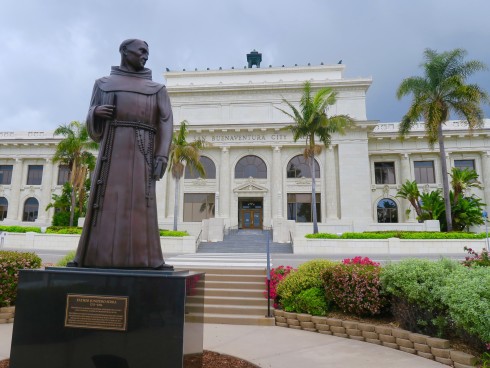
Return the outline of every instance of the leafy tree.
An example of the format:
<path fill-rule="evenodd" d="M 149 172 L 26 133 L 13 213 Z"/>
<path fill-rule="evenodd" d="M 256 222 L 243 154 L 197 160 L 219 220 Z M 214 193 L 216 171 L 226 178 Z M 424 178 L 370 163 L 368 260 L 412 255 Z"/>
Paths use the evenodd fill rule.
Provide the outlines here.
<path fill-rule="evenodd" d="M 55 162 L 60 162 L 70 167 L 70 177 L 69 182 L 72 188 L 71 192 L 70 215 L 69 225 L 73 227 L 76 206 L 81 214 L 82 213 L 86 199 L 87 190 L 86 185 L 89 172 L 93 170 L 95 166 L 95 156 L 89 151 L 98 149 L 98 144 L 91 140 L 87 130 L 86 125 L 77 121 L 73 121 L 68 124 L 61 125 L 55 130 L 54 134 L 66 137 L 59 142 L 53 160 Z"/>
<path fill-rule="evenodd" d="M 347 115 L 341 115 L 327 116 L 328 107 L 334 105 L 336 102 L 337 93 L 330 87 L 320 88 L 317 92 L 313 94 L 310 82 L 306 81 L 303 87 L 303 91 L 298 110 L 291 102 L 284 99 L 282 100 L 290 108 L 291 112 L 280 109 L 279 110 L 293 119 L 295 124 L 285 127 L 292 132 L 294 141 L 305 138 L 306 144 L 303 155 L 308 160 L 310 167 L 312 182 L 312 193 L 311 206 L 313 222 L 313 233 L 318 233 L 316 201 L 315 156 L 319 155 L 322 150 L 322 146 L 316 143 L 316 136 L 324 147 L 328 148 L 331 142 L 332 134 L 337 133 L 344 134 L 347 127 L 353 124 L 353 119 Z"/>
<path fill-rule="evenodd" d="M 173 230 L 177 231 L 177 226 L 179 211 L 179 198 L 180 180 L 184 173 L 185 165 L 190 165 L 190 169 L 196 169 L 203 178 L 206 174 L 204 168 L 200 161 L 200 152 L 204 145 L 204 141 L 200 139 L 190 142 L 187 141 L 187 136 L 188 132 L 186 119 L 181 122 L 179 130 L 174 133 L 170 149 L 169 160 L 169 168 L 175 181 L 175 197 Z"/>
<path fill-rule="evenodd" d="M 414 76 L 404 79 L 397 90 L 398 99 L 410 94 L 414 96 L 408 111 L 402 119 L 399 130 L 400 136 L 404 136 L 410 131 L 411 127 L 423 117 L 425 121 L 425 126 L 429 144 L 431 148 L 438 142 L 443 182 L 443 189 L 447 227 L 449 232 L 453 229 L 451 217 L 451 205 L 449 195 L 448 173 L 442 128 L 452 113 L 465 120 L 470 130 L 476 127 L 482 126 L 484 114 L 480 104 L 488 101 L 488 94 L 475 84 L 466 84 L 466 78 L 478 71 L 486 69 L 485 65 L 481 62 L 476 60 L 464 61 L 467 52 L 462 49 L 456 49 L 451 51 L 439 53 L 435 50 L 427 49 L 423 52 L 425 60 L 422 66 L 424 73 L 423 77 Z"/>
<path fill-rule="evenodd" d="M 62 192 L 60 195 L 56 194 L 53 194 L 52 197 L 53 202 L 49 203 L 46 209 L 54 208 L 55 210 L 52 221 L 52 226 L 69 226 L 70 222 L 72 186 L 67 181 L 63 186 Z M 79 216 L 79 212 L 76 208 L 74 216 L 74 220 L 77 220 Z"/>
<path fill-rule="evenodd" d="M 453 226 L 453 230 L 461 231 L 472 225 L 480 225 L 484 223 L 482 217 L 482 212 L 485 206 L 482 200 L 474 195 L 466 195 L 466 191 L 471 188 L 481 188 L 477 173 L 473 170 L 453 168 L 451 174 L 452 179 L 451 183 L 452 189 L 449 193 L 451 208 L 451 221 Z M 441 190 L 437 190 L 427 193 L 420 193 L 415 181 L 411 182 L 407 180 L 398 192 L 397 197 L 407 199 L 415 209 L 418 221 L 431 220 L 440 220 L 442 229 L 448 231 L 444 201 Z"/>

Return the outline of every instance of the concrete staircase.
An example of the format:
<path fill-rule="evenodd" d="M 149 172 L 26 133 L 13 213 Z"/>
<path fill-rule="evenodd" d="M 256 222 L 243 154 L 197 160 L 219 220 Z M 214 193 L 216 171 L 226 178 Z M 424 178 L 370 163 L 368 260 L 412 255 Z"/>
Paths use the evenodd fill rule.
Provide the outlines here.
<path fill-rule="evenodd" d="M 257 257 L 252 259 L 223 257 L 213 258 L 208 257 L 200 258 L 196 255 L 174 257 L 167 260 L 168 264 L 173 264 L 176 270 L 189 270 L 206 273 L 204 290 L 197 290 L 198 296 L 204 294 L 204 323 L 232 324 L 241 325 L 261 325 L 274 326 L 274 318 L 266 317 L 268 311 L 267 300 L 264 296 L 266 273 L 265 265 L 257 266 Z M 199 314 L 203 309 L 193 303 L 197 296 L 189 296 L 186 307 L 190 313 Z"/>
<path fill-rule="evenodd" d="M 270 230 L 250 230 L 238 229 L 225 235 L 223 241 L 217 242 L 201 242 L 196 253 L 266 253 L 268 238 L 271 239 Z M 292 245 L 289 243 L 275 243 L 270 240 L 269 247 L 270 253 L 293 253 Z"/>

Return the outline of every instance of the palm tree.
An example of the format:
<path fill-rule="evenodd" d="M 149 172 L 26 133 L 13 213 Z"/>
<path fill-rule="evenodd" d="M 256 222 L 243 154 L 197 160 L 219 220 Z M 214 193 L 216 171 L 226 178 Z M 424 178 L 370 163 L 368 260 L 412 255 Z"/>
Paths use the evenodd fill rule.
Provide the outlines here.
<path fill-rule="evenodd" d="M 305 81 L 303 88 L 303 93 L 299 105 L 299 110 L 291 103 L 284 99 L 282 101 L 288 105 L 292 112 L 278 109 L 293 119 L 295 124 L 285 127 L 293 133 L 293 138 L 295 142 L 302 138 L 306 138 L 306 145 L 303 155 L 308 160 L 310 167 L 312 182 L 312 199 L 311 203 L 313 226 L 313 233 L 318 233 L 316 202 L 315 158 L 322 150 L 322 146 L 316 144 L 315 138 L 317 137 L 323 144 L 326 149 L 330 146 L 332 134 L 336 133 L 345 134 L 345 128 L 353 124 L 353 119 L 347 115 L 336 115 L 328 117 L 327 112 L 328 107 L 335 104 L 337 93 L 329 87 L 320 88 L 313 96 L 310 81 Z"/>
<path fill-rule="evenodd" d="M 69 182 L 72 189 L 71 194 L 70 221 L 70 226 L 73 226 L 74 215 L 78 197 L 78 211 L 82 211 L 83 205 L 85 201 L 86 194 L 85 185 L 89 172 L 95 168 L 95 156 L 89 151 L 98 149 L 98 144 L 90 139 L 86 125 L 77 121 L 73 121 L 68 124 L 61 125 L 55 130 L 54 134 L 66 137 L 59 142 L 53 157 L 53 162 L 60 162 L 70 167 L 70 178 Z"/>
<path fill-rule="evenodd" d="M 192 142 L 186 142 L 188 132 L 186 119 L 181 122 L 179 130 L 174 133 L 170 149 L 169 160 L 169 168 L 175 181 L 175 197 L 173 230 L 177 231 L 177 223 L 179 212 L 179 198 L 180 180 L 183 175 L 184 171 L 186 165 L 190 165 L 191 169 L 197 170 L 202 177 L 205 177 L 205 171 L 203 166 L 200 161 L 200 151 L 204 146 L 204 140 L 198 139 Z"/>
<path fill-rule="evenodd" d="M 398 133 L 403 137 L 408 133 L 413 125 L 423 117 L 429 144 L 432 149 L 435 142 L 439 142 L 439 150 L 443 182 L 443 189 L 447 227 L 448 231 L 452 231 L 451 212 L 451 206 L 449 194 L 448 174 L 442 128 L 452 113 L 465 120 L 470 130 L 483 125 L 483 111 L 480 106 L 482 102 L 488 102 L 488 94 L 475 84 L 466 84 L 466 78 L 478 71 L 486 69 L 484 64 L 476 60 L 464 61 L 466 50 L 458 49 L 446 52 L 438 53 L 434 50 L 426 49 L 424 53 L 425 62 L 421 65 L 424 70 L 424 77 L 413 76 L 403 79 L 397 91 L 398 99 L 410 94 L 414 95 L 408 111 L 402 119 Z"/>
<path fill-rule="evenodd" d="M 404 184 L 402 184 L 400 189 L 397 193 L 396 197 L 404 198 L 404 199 L 408 200 L 416 212 L 417 218 L 420 218 L 422 215 L 422 211 L 419 200 L 420 194 L 416 181 L 411 181 L 407 180 Z M 407 210 L 407 215 L 408 215 L 410 210 Z"/>

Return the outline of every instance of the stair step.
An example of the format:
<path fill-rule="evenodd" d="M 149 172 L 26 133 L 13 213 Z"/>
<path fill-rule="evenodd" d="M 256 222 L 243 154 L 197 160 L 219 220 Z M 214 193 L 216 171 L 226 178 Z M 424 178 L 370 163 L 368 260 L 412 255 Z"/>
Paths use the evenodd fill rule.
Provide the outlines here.
<path fill-rule="evenodd" d="M 242 306 L 248 306 L 267 307 L 267 299 L 263 296 L 259 298 L 254 297 L 232 296 L 204 296 L 204 305 L 219 305 Z M 191 296 L 187 298 L 187 303 L 192 304 L 194 300 L 201 298 Z"/>
<path fill-rule="evenodd" d="M 209 288 L 205 290 L 205 296 L 208 297 L 214 296 L 225 297 L 241 297 L 258 298 L 263 297 L 264 290 L 243 289 L 239 290 L 227 289 L 219 289 L 221 288 L 209 289 Z"/>
<path fill-rule="evenodd" d="M 221 324 L 246 325 L 273 326 L 275 325 L 275 319 L 264 316 L 244 316 L 223 314 L 207 313 L 204 316 L 204 317 L 194 314 L 186 316 L 186 322 L 202 322 L 202 318 L 204 323 Z"/>
<path fill-rule="evenodd" d="M 254 306 L 248 306 L 226 305 L 210 305 L 204 304 L 204 314 L 206 315 L 210 313 L 218 314 L 235 315 L 240 315 L 244 316 L 249 315 L 259 315 L 257 316 L 265 315 L 267 310 L 267 306 L 258 307 Z M 198 304 L 186 303 L 186 310 L 190 313 L 195 313 L 202 312 L 202 306 Z"/>
<path fill-rule="evenodd" d="M 240 289 L 265 290 L 265 282 L 241 282 L 233 281 L 235 282 L 225 281 L 209 281 L 205 280 L 205 288 L 207 289 L 211 288 L 226 289 Z"/>

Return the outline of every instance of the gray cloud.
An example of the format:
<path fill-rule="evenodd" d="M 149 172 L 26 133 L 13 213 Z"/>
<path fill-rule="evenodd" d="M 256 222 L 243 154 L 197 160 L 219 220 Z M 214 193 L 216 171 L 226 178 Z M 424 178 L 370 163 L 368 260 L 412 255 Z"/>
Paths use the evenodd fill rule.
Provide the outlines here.
<path fill-rule="evenodd" d="M 470 0 L 465 3 L 439 0 L 413 0 L 409 2 L 388 0 L 349 0 L 341 2 L 326 0 L 270 0 L 257 3 L 242 0 L 176 1 L 143 0 L 138 2 L 89 0 L 77 2 L 19 0 L 3 4 L 0 16 L 0 82 L 0 130 L 50 130 L 70 120 L 84 120 L 94 80 L 108 73 L 111 66 L 119 63 L 118 45 L 123 39 L 135 37 L 145 39 L 150 44 L 150 58 L 148 65 L 153 71 L 155 81 L 163 82 L 165 66 L 173 70 L 242 67 L 246 64 L 245 54 L 255 48 L 263 53 L 263 65 L 281 65 L 335 63 L 341 59 L 346 66 L 346 77 L 373 77 L 373 84 L 368 93 L 368 119 L 399 122 L 410 100 L 396 101 L 395 92 L 403 77 L 419 74 L 423 50 L 428 47 L 441 51 L 461 47 L 468 50 L 468 58 L 490 63 L 490 50 L 486 47 L 490 34 L 487 17 L 490 12 L 490 4 L 484 0 Z M 475 76 L 472 80 L 490 92 L 490 71 Z M 490 116 L 490 108 L 486 106 L 486 115 Z"/>

